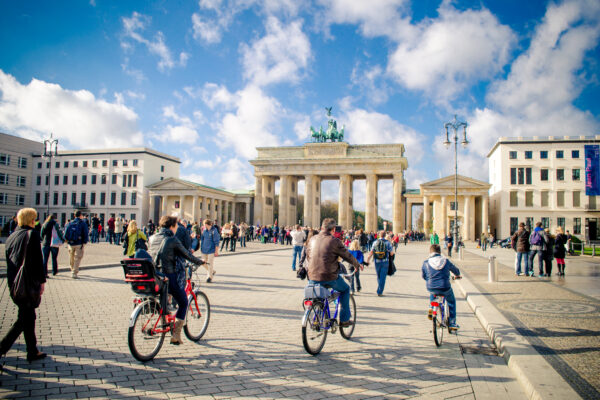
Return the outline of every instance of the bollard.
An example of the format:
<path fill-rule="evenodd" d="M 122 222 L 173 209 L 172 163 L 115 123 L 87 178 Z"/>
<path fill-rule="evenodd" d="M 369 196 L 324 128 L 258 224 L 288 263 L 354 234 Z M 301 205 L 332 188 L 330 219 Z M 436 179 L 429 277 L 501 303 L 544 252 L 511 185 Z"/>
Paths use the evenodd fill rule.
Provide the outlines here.
<path fill-rule="evenodd" d="M 460 260 L 464 260 L 464 249 L 463 247 L 459 247 L 459 258 Z"/>
<path fill-rule="evenodd" d="M 595 256 L 596 254 L 596 246 L 594 243 L 592 246 L 592 256 Z"/>
<path fill-rule="evenodd" d="M 498 278 L 497 263 L 496 257 L 493 255 L 489 257 L 488 270 L 488 282 L 497 282 Z"/>

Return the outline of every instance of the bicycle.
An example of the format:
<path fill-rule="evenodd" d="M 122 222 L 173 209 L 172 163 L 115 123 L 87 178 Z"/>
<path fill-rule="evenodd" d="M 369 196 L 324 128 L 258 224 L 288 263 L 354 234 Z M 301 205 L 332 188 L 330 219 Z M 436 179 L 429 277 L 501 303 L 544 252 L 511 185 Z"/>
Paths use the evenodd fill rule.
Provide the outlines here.
<path fill-rule="evenodd" d="M 340 334 L 344 339 L 349 340 L 353 333 L 356 321 L 356 304 L 353 295 L 350 293 L 351 324 L 343 328 L 338 320 L 340 305 L 339 292 L 316 283 L 315 285 L 306 287 L 304 304 L 305 312 L 302 321 L 302 333 L 303 345 L 305 349 L 310 355 L 318 355 L 324 346 L 327 335 L 330 330 L 334 334 L 339 327 Z M 329 305 L 333 302 L 335 305 L 335 310 L 332 319 Z M 347 277 L 351 277 L 355 272 L 348 274 L 341 274 L 338 276 Z"/>
<path fill-rule="evenodd" d="M 443 329 L 447 328 L 449 334 L 451 334 L 453 330 L 449 324 L 449 313 L 448 306 L 444 295 L 435 295 L 434 299 L 430 302 L 432 309 L 433 333 L 434 341 L 437 347 L 440 347 L 442 345 L 443 337 Z M 454 276 L 451 279 L 453 280 L 462 278 L 459 276 Z"/>
<path fill-rule="evenodd" d="M 126 259 L 121 261 L 125 275 L 125 281 L 131 283 L 132 289 L 137 295 L 134 299 L 135 307 L 130 317 L 128 333 L 128 346 L 133 357 L 142 362 L 150 361 L 157 355 L 163 344 L 166 334 L 172 330 L 176 319 L 175 312 L 169 312 L 167 306 L 167 291 L 165 285 L 168 285 L 168 278 L 157 276 L 152 261 L 144 259 Z M 185 291 L 188 296 L 188 309 L 183 330 L 189 340 L 197 342 L 201 339 L 207 330 L 210 318 L 210 304 L 207 295 L 197 287 L 192 277 L 199 282 L 199 277 L 197 271 L 198 266 L 189 264 L 186 268 L 186 284 Z"/>

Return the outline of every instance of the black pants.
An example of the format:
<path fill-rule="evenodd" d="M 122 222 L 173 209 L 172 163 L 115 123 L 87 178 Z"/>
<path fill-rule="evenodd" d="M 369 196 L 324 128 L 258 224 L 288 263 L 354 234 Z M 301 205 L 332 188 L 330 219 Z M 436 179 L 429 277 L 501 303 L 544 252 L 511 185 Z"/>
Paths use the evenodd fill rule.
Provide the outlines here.
<path fill-rule="evenodd" d="M 222 239 L 222 242 L 220 250 L 222 251 L 223 249 L 224 246 L 226 250 L 228 249 L 230 238 L 228 237 Z"/>
<path fill-rule="evenodd" d="M 231 238 L 230 243 L 230 251 L 234 252 L 236 250 L 237 238 Z"/>
<path fill-rule="evenodd" d="M 21 333 L 23 332 L 27 350 L 27 354 L 32 356 L 38 354 L 37 341 L 35 334 L 35 321 L 36 319 L 35 308 L 30 307 L 20 306 L 18 308 L 18 317 L 16 321 L 3 339 L 0 344 L 0 354 L 4 354 L 7 353 Z"/>
<path fill-rule="evenodd" d="M 552 262 L 553 258 L 551 254 L 547 254 L 543 256 L 545 257 L 544 258 L 545 274 L 549 276 L 551 275 L 552 271 Z"/>

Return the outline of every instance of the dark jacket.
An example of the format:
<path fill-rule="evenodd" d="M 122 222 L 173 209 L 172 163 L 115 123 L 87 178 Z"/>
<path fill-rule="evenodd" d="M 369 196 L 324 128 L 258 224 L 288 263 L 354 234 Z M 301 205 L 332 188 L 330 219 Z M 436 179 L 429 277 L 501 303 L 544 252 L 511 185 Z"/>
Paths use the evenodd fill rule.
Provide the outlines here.
<path fill-rule="evenodd" d="M 76 218 L 68 224 L 65 228 L 65 234 L 69 229 L 69 227 L 73 224 L 77 225 L 79 233 L 75 239 L 67 241 L 69 245 L 80 245 L 88 243 L 89 239 L 88 226 L 81 218 Z"/>
<path fill-rule="evenodd" d="M 511 238 L 511 241 L 514 242 L 516 241 L 516 248 L 515 248 L 517 252 L 529 252 L 529 239 L 530 233 L 526 229 L 520 228 L 515 232 Z"/>
<path fill-rule="evenodd" d="M 64 242 L 65 240 L 61 231 L 59 228 L 57 223 L 55 219 L 53 219 L 43 224 L 41 231 L 41 238 L 43 247 L 50 247 L 52 239 L 52 230 L 54 226 L 60 239 Z"/>
<path fill-rule="evenodd" d="M 426 281 L 427 288 L 430 292 L 435 290 L 444 291 L 451 288 L 450 281 L 450 272 L 459 277 L 460 272 L 454 264 L 440 254 L 436 253 L 431 255 L 429 259 L 424 262 L 422 266 L 422 278 Z"/>
<path fill-rule="evenodd" d="M 321 231 L 319 234 L 313 237 L 306 247 L 306 259 L 308 262 L 308 279 L 315 281 L 332 281 L 337 279 L 339 266 L 338 263 L 338 257 L 352 264 L 356 268 L 360 268 L 360 264 L 349 252 L 340 240 L 336 238 L 329 232 Z"/>
<path fill-rule="evenodd" d="M 162 228 L 159 232 L 150 238 L 149 251 L 153 258 L 158 260 L 156 267 L 161 268 L 163 273 L 168 274 L 176 273 L 176 256 L 180 256 L 198 265 L 204 264 L 204 262 L 190 254 L 189 250 L 185 248 L 181 242 L 174 236 L 170 229 Z M 164 240 L 165 242 L 162 252 L 158 253 Z"/>
<path fill-rule="evenodd" d="M 554 258 L 564 259 L 566 256 L 566 251 L 565 246 L 567 239 L 565 235 L 563 234 L 556 235 L 553 251 Z"/>
<path fill-rule="evenodd" d="M 7 268 L 7 276 L 8 286 L 12 287 L 15 277 L 26 253 L 26 258 L 24 270 L 25 276 L 33 282 L 41 284 L 46 282 L 45 272 L 43 266 L 43 262 L 42 253 L 40 245 L 40 237 L 36 230 L 28 226 L 24 227 L 17 227 L 15 231 L 7 240 L 5 245 Z M 31 230 L 31 236 L 26 246 L 27 234 Z"/>
<path fill-rule="evenodd" d="M 177 225 L 178 227 L 175 235 L 187 250 L 191 249 L 191 237 L 189 232 L 188 231 L 182 224 L 178 223 Z"/>

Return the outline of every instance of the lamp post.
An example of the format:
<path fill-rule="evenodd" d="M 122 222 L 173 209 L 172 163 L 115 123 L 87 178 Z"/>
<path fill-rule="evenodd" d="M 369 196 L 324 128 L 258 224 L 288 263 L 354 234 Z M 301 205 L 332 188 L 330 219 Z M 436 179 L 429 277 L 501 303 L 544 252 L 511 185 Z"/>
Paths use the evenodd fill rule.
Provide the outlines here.
<path fill-rule="evenodd" d="M 461 126 L 463 129 L 463 136 L 461 144 L 465 147 L 467 146 L 469 142 L 466 137 L 466 133 L 467 123 L 465 122 L 458 121 L 455 114 L 453 121 L 445 123 L 444 125 L 446 132 L 446 139 L 444 143 L 447 149 L 451 144 L 448 128 L 452 128 L 454 133 L 452 138 L 454 142 L 455 179 L 455 198 L 454 207 L 455 211 L 454 228 L 454 234 L 453 241 L 455 254 L 457 254 L 459 250 L 458 229 L 458 175 L 457 165 L 458 141 L 458 130 Z"/>
<path fill-rule="evenodd" d="M 44 140 L 44 151 L 43 156 L 45 159 L 49 159 L 48 180 L 47 205 L 47 216 L 51 215 L 50 214 L 50 202 L 51 174 L 52 158 L 57 155 L 57 149 L 58 139 L 53 139 L 53 135 L 52 132 L 50 138 Z"/>

